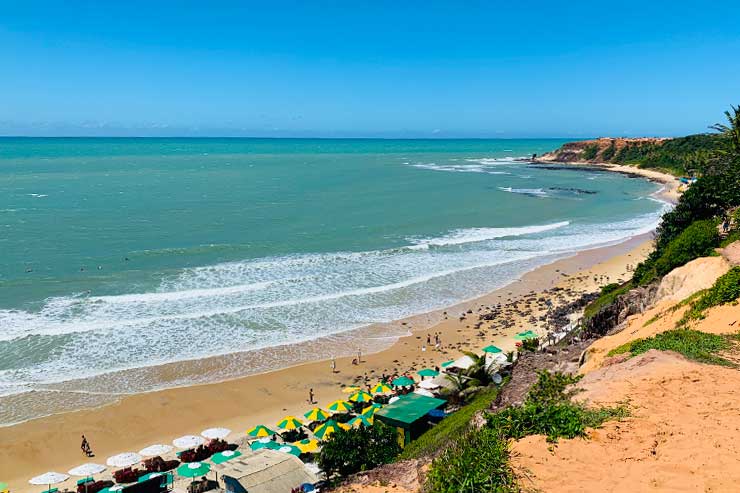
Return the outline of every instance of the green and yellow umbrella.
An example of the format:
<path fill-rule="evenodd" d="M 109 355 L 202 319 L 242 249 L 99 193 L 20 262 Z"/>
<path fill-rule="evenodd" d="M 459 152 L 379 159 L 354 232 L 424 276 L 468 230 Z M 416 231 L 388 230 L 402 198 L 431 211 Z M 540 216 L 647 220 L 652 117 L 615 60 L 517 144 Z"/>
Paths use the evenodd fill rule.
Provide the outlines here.
<path fill-rule="evenodd" d="M 314 431 L 314 435 L 318 438 L 322 440 L 326 439 L 333 433 L 340 429 L 348 429 L 351 427 L 349 425 L 342 423 L 338 423 L 334 420 L 330 420 L 318 427 Z"/>
<path fill-rule="evenodd" d="M 287 416 L 277 423 L 278 427 L 285 430 L 294 430 L 304 425 L 300 420 L 293 416 Z"/>
<path fill-rule="evenodd" d="M 349 424 L 355 427 L 365 426 L 367 427 L 372 426 L 374 418 L 373 416 L 360 415 L 350 420 Z"/>
<path fill-rule="evenodd" d="M 310 421 L 322 421 L 328 419 L 330 416 L 330 414 L 320 408 L 317 407 L 310 410 L 304 414 L 305 418 Z"/>
<path fill-rule="evenodd" d="M 351 410 L 353 406 L 349 402 L 342 400 L 338 400 L 331 403 L 327 408 L 335 413 L 347 412 Z"/>
<path fill-rule="evenodd" d="M 301 453 L 312 453 L 316 452 L 319 448 L 319 444 L 318 440 L 314 439 L 304 439 L 291 444 L 299 449 L 300 449 Z"/>
<path fill-rule="evenodd" d="M 373 416 L 378 409 L 382 408 L 382 404 L 374 403 L 369 406 L 363 409 L 361 414 L 366 417 L 370 417 Z"/>
<path fill-rule="evenodd" d="M 368 402 L 372 401 L 372 396 L 370 393 L 363 391 L 358 391 L 358 392 L 354 394 L 349 397 L 349 400 L 353 402 Z"/>
<path fill-rule="evenodd" d="M 386 393 L 391 392 L 394 390 L 392 388 L 383 382 L 381 382 L 377 384 L 371 389 L 373 393 Z"/>
<path fill-rule="evenodd" d="M 267 427 L 263 425 L 259 425 L 252 428 L 246 432 L 250 436 L 259 438 L 263 437 L 267 437 L 275 434 L 276 432 Z"/>

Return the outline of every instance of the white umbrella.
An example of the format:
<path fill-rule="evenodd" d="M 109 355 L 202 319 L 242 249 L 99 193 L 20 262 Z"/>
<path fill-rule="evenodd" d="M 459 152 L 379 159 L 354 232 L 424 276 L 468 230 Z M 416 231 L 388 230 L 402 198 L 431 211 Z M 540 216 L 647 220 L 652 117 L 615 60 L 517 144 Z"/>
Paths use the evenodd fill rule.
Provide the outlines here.
<path fill-rule="evenodd" d="M 439 383 L 436 382 L 432 379 L 428 379 L 426 380 L 422 380 L 418 385 L 420 388 L 429 390 L 436 389 L 440 387 Z"/>
<path fill-rule="evenodd" d="M 139 451 L 139 454 L 143 456 L 160 456 L 168 453 L 173 450 L 173 447 L 169 445 L 160 444 L 156 444 L 147 447 Z"/>
<path fill-rule="evenodd" d="M 47 486 L 65 481 L 70 477 L 65 474 L 54 472 L 47 472 L 43 474 L 32 478 L 28 482 L 33 485 L 49 485 Z"/>
<path fill-rule="evenodd" d="M 193 435 L 187 435 L 176 439 L 172 442 L 174 446 L 184 449 L 188 449 L 196 447 L 206 442 L 202 437 Z"/>
<path fill-rule="evenodd" d="M 451 364 L 447 367 L 449 368 L 453 367 L 463 369 L 461 370 L 466 370 L 475 364 L 474 360 L 469 356 L 465 355 L 460 358 L 456 360 Z"/>
<path fill-rule="evenodd" d="M 392 403 L 393 403 L 399 400 L 399 398 L 398 396 L 394 396 L 389 399 L 389 404 Z"/>
<path fill-rule="evenodd" d="M 113 467 L 127 467 L 138 463 L 142 460 L 142 456 L 136 453 L 132 452 L 126 452 L 110 457 L 106 461 L 106 465 Z"/>
<path fill-rule="evenodd" d="M 106 467 L 102 465 L 93 463 L 86 463 L 69 470 L 68 473 L 73 476 L 78 476 L 85 477 L 90 476 L 101 473 L 106 470 Z"/>
<path fill-rule="evenodd" d="M 209 439 L 223 439 L 231 433 L 231 430 L 227 428 L 210 428 L 202 431 L 201 434 L 202 436 Z"/>
<path fill-rule="evenodd" d="M 430 397 L 434 397 L 434 395 L 431 391 L 424 389 L 417 389 L 413 392 L 416 394 L 425 396 Z"/>

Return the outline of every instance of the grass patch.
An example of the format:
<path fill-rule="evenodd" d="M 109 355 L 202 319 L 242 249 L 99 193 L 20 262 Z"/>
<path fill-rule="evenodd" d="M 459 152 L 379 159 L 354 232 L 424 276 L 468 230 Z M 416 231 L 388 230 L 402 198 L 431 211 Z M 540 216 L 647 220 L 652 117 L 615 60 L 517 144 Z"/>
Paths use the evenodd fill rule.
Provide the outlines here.
<path fill-rule="evenodd" d="M 492 428 L 485 427 L 479 430 L 469 430 L 459 437 L 437 458 L 432 462 L 425 484 L 424 491 L 431 493 L 493 492 L 502 493 L 519 491 L 517 487 L 515 477 L 509 463 L 510 453 L 508 441 Z"/>
<path fill-rule="evenodd" d="M 731 336 L 710 334 L 692 329 L 676 329 L 658 334 L 653 337 L 637 339 L 616 348 L 609 352 L 607 356 L 629 353 L 632 357 L 654 349 L 665 351 L 675 351 L 694 361 L 730 367 L 737 366 L 732 362 L 719 356 L 718 353 L 731 349 L 733 345 Z"/>
<path fill-rule="evenodd" d="M 610 284 L 603 287 L 599 297 L 584 308 L 584 319 L 590 319 L 604 307 L 610 305 L 618 296 L 627 292 L 631 287 L 630 283 L 623 284 L 625 285 Z"/>
<path fill-rule="evenodd" d="M 593 409 L 572 401 L 574 390 L 567 390 L 569 386 L 578 381 L 581 377 L 573 377 L 562 374 L 544 371 L 539 373 L 538 380 L 529 392 L 525 401 L 521 406 L 513 406 L 488 416 L 488 426 L 496 430 L 505 438 L 518 439 L 531 435 L 545 435 L 550 442 L 554 442 L 561 437 L 569 438 L 584 437 L 587 428 L 599 427 L 606 421 L 626 417 L 629 413 L 627 406 L 605 407 Z"/>
<path fill-rule="evenodd" d="M 652 317 L 643 324 L 643 327 L 646 327 L 650 325 L 660 319 L 662 315 L 660 312 Z"/>
<path fill-rule="evenodd" d="M 717 279 L 712 287 L 701 292 L 699 296 L 691 302 L 691 308 L 685 313 L 683 317 L 678 323 L 680 327 L 692 320 L 703 319 L 705 311 L 712 307 L 729 303 L 736 302 L 740 296 L 740 267 L 734 267 L 725 274 Z"/>
<path fill-rule="evenodd" d="M 474 396 L 470 403 L 463 407 L 458 411 L 447 417 L 438 424 L 407 445 L 399 456 L 397 460 L 411 459 L 435 454 L 449 442 L 465 433 L 469 427 L 469 423 L 476 411 L 483 410 L 489 407 L 498 394 L 498 388 L 489 388 Z"/>

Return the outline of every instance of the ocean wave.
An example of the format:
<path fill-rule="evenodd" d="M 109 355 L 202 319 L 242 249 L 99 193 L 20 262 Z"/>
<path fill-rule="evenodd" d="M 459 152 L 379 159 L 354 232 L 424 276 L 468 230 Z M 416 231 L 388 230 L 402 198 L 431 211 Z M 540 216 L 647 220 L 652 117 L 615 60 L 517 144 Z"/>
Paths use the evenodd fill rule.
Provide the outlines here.
<path fill-rule="evenodd" d="M 488 166 L 483 164 L 474 165 L 456 164 L 443 165 L 434 163 L 418 163 L 410 166 L 417 168 L 437 171 L 464 173 L 480 173 L 494 175 L 507 175 L 511 174 L 510 172 L 500 171 L 491 171 Z"/>
<path fill-rule="evenodd" d="M 38 311 L 0 310 L 0 326 L 4 327 L 0 350 L 0 392 L 14 393 L 53 383 L 129 369 L 279 345 L 328 335 L 377 322 L 386 322 L 450 305 L 499 287 L 552 257 L 621 240 L 652 230 L 667 207 L 665 203 L 660 210 L 625 220 L 591 224 L 568 221 L 508 228 L 466 228 L 429 238 L 408 238 L 408 247 L 369 251 L 303 254 L 238 261 L 186 269 L 166 277 L 149 292 L 101 296 L 85 293 L 47 299 Z M 128 384 L 145 390 L 152 382 L 142 381 Z"/>
<path fill-rule="evenodd" d="M 459 245 L 484 241 L 498 238 L 511 237 L 544 232 L 564 227 L 570 225 L 569 220 L 551 224 L 519 227 L 501 228 L 471 228 L 455 230 L 449 234 L 439 238 L 421 239 L 417 240 L 409 239 L 416 244 L 408 248 L 417 249 L 427 249 L 431 246 L 442 246 Z"/>

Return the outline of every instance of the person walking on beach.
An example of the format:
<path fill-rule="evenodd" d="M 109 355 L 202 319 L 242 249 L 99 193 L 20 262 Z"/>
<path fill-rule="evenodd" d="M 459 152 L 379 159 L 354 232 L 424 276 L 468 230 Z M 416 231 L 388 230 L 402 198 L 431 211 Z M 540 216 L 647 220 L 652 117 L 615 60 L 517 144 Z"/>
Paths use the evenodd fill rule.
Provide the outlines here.
<path fill-rule="evenodd" d="M 81 436 L 82 440 L 81 445 L 81 449 L 84 454 L 89 457 L 93 456 L 91 448 L 89 443 L 84 434 Z"/>
<path fill-rule="evenodd" d="M 357 358 L 358 364 L 362 363 L 362 361 L 361 348 L 358 348 L 358 352 L 357 353 L 358 357 Z"/>
<path fill-rule="evenodd" d="M 314 393 L 313 388 L 310 388 L 309 391 L 309 398 L 308 400 L 309 404 L 314 404 L 315 402 L 314 397 Z"/>
<path fill-rule="evenodd" d="M 331 369 L 333 373 L 336 373 L 336 362 L 334 358 L 332 358 L 331 361 Z"/>

